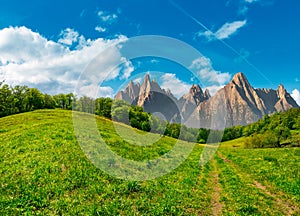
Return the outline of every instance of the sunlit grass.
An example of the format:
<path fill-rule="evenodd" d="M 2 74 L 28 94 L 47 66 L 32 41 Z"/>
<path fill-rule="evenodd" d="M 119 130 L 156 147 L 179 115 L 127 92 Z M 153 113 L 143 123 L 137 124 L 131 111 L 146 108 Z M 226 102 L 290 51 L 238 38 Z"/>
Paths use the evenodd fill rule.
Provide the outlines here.
<path fill-rule="evenodd" d="M 203 145 L 196 145 L 190 155 L 179 167 L 162 177 L 145 181 L 128 181 L 115 178 L 95 167 L 86 157 L 77 141 L 74 131 L 71 111 L 55 110 L 42 110 L 33 112 L 6 117 L 0 119 L 0 215 L 30 215 L 34 214 L 49 215 L 212 215 L 214 204 L 215 179 L 213 174 L 218 173 L 218 184 L 220 188 L 220 195 L 221 215 L 286 215 L 288 211 L 283 206 L 278 204 L 278 199 L 290 203 L 286 207 L 293 206 L 299 209 L 300 179 L 299 167 L 300 163 L 300 148 L 268 149 L 243 149 L 243 138 L 223 143 L 212 160 L 201 167 L 199 163 Z M 111 150 L 124 158 L 137 161 L 151 160 L 164 155 L 172 149 L 176 143 L 176 139 L 161 136 L 157 134 L 147 134 L 147 138 L 143 137 L 146 133 L 116 122 L 124 137 L 133 129 L 136 133 L 125 138 L 117 134 L 114 126 L 109 119 L 97 117 L 96 121 L 99 132 Z M 266 187 L 268 193 L 254 185 L 255 180 Z M 151 145 L 142 145 L 149 141 L 149 136 L 152 140 L 159 140 Z M 180 141 L 185 145 L 192 145 L 192 143 Z M 271 194 L 277 194 L 275 199 Z M 295 211 L 295 216 L 300 212 Z"/>

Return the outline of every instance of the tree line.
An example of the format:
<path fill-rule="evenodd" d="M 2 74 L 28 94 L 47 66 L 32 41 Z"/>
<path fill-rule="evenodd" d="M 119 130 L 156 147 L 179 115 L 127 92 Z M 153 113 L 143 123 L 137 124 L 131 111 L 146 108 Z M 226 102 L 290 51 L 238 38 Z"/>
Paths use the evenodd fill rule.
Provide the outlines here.
<path fill-rule="evenodd" d="M 0 82 L 0 117 L 31 111 L 39 109 L 50 109 L 57 108 L 68 109 L 72 109 L 72 105 L 75 99 L 74 95 L 72 93 L 66 94 L 60 94 L 52 96 L 48 94 L 44 94 L 36 88 L 30 88 L 26 86 L 22 86 L 18 85 L 13 87 L 8 85 L 3 82 Z"/>
<path fill-rule="evenodd" d="M 223 137 L 223 141 L 233 140 L 242 137 L 247 137 L 244 142 L 246 147 L 249 148 L 281 147 L 289 145 L 300 146 L 300 133 L 293 133 L 300 130 L 300 108 L 293 108 L 287 111 L 279 113 L 278 112 L 271 115 L 266 115 L 260 120 L 254 123 L 244 126 L 236 126 L 225 129 Z"/>
<path fill-rule="evenodd" d="M 52 95 L 42 93 L 36 88 L 30 88 L 26 86 L 22 86 L 18 85 L 13 87 L 0 81 L 0 117 L 41 109 L 54 109 L 56 108 L 81 111 L 105 117 L 117 121 L 122 122 L 138 129 L 149 132 L 158 133 L 167 136 L 191 142 L 203 143 L 207 143 L 210 130 L 203 128 L 198 129 L 192 128 L 188 128 L 184 125 L 177 123 L 172 123 L 162 120 L 156 116 L 144 111 L 142 107 L 131 105 L 124 101 L 115 101 L 110 98 L 99 98 L 95 99 L 85 96 L 78 98 L 73 93 Z M 295 136 L 290 132 L 294 130 L 300 130 L 300 108 L 294 108 L 282 113 L 276 113 L 271 116 L 267 115 L 257 122 L 244 126 L 237 126 L 226 128 L 223 135 L 222 141 L 226 141 L 236 139 L 245 136 L 245 146 L 251 148 L 274 147 L 281 147 L 287 144 L 293 143 L 300 144 L 300 139 L 299 134 Z"/>
<path fill-rule="evenodd" d="M 120 100 L 113 100 L 110 98 L 100 98 L 94 99 L 84 96 L 79 99 L 74 105 L 74 109 L 79 111 L 91 113 L 111 119 L 115 121 L 121 122 L 143 131 L 155 133 L 191 142 L 206 143 L 209 135 L 209 130 L 203 129 L 188 128 L 184 125 L 177 123 L 171 123 L 161 119 L 156 116 L 144 111 L 142 107 L 138 106 L 131 105 L 124 101 Z"/>
<path fill-rule="evenodd" d="M 188 128 L 185 126 L 178 123 L 170 123 L 159 118 L 144 111 L 142 107 L 130 105 L 124 101 L 115 101 L 110 98 L 99 98 L 95 99 L 85 96 L 78 98 L 73 93 L 52 95 L 42 93 L 38 88 L 30 88 L 26 86 L 17 85 L 13 87 L 3 82 L 0 82 L 0 117 L 4 117 L 10 115 L 42 109 L 53 109 L 57 108 L 71 110 L 75 110 L 94 114 L 127 124 L 133 127 L 144 131 L 162 134 L 163 135 L 192 142 L 206 143 L 209 132 L 207 129 L 200 129 Z"/>

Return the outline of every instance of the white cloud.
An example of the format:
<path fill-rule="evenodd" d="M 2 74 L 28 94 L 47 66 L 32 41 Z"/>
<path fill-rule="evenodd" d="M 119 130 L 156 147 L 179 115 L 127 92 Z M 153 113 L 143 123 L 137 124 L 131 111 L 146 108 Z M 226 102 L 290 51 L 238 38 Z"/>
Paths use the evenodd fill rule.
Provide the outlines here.
<path fill-rule="evenodd" d="M 94 85 L 104 80 L 108 80 L 116 78 L 123 70 L 127 77 L 132 66 L 121 54 L 119 49 L 114 45 L 128 39 L 124 36 L 119 36 L 114 39 L 108 40 L 101 38 L 94 40 L 86 39 L 78 34 L 74 30 L 68 29 L 62 34 L 62 38 L 57 42 L 49 40 L 38 33 L 31 30 L 25 27 L 8 27 L 0 30 L 0 48 L 1 52 L 0 59 L 0 74 L 4 74 L 6 82 L 13 85 L 19 84 L 26 85 L 38 88 L 45 92 L 53 94 L 61 92 L 70 92 L 74 91 L 75 86 L 79 77 L 88 64 L 90 69 L 94 68 L 81 77 L 83 81 L 83 86 Z M 76 48 L 72 51 L 69 47 L 70 43 L 74 45 L 75 41 Z M 105 51 L 105 55 L 97 55 L 101 52 L 108 48 L 111 48 Z M 121 63 L 126 68 L 120 68 Z M 126 66 L 130 67 L 128 70 Z"/>
<path fill-rule="evenodd" d="M 230 80 L 231 76 L 228 72 L 222 73 L 221 71 L 217 71 L 213 68 L 211 60 L 208 58 L 204 56 L 194 60 L 189 68 L 198 76 L 201 82 L 209 84 L 216 84 L 219 86 L 221 86 L 228 82 Z"/>
<path fill-rule="evenodd" d="M 250 8 L 246 5 L 244 5 L 240 6 L 240 8 L 238 10 L 238 14 L 241 15 L 246 15 L 249 9 Z"/>
<path fill-rule="evenodd" d="M 235 21 L 231 23 L 225 23 L 220 29 L 215 32 L 210 31 L 200 32 L 197 33 L 197 36 L 202 36 L 206 37 L 209 41 L 218 39 L 219 40 L 227 39 L 231 36 L 235 34 L 241 28 L 246 25 L 247 21 L 245 20 L 241 21 Z"/>
<path fill-rule="evenodd" d="M 118 17 L 117 14 L 112 13 L 111 15 L 110 13 L 103 11 L 99 11 L 97 14 L 101 21 L 106 23 L 110 24 L 116 21 Z"/>
<path fill-rule="evenodd" d="M 135 79 L 132 81 L 136 84 L 137 83 L 141 83 L 142 79 L 141 77 Z"/>
<path fill-rule="evenodd" d="M 238 15 L 243 15 L 244 17 L 247 13 L 251 4 L 258 3 L 259 3 L 260 6 L 272 6 L 274 4 L 274 0 L 242 0 L 244 1 L 239 1 Z"/>
<path fill-rule="evenodd" d="M 299 106 L 300 106 L 300 93 L 298 89 L 294 89 L 292 92 L 291 96 L 292 96 L 295 101 L 296 101 Z"/>
<path fill-rule="evenodd" d="M 135 68 L 134 67 L 130 61 L 126 61 L 126 59 L 124 58 L 121 60 L 124 62 L 124 66 L 125 66 L 123 70 L 122 69 L 123 76 L 122 74 L 121 79 L 128 79 L 133 71 L 134 71 Z"/>
<path fill-rule="evenodd" d="M 96 25 L 95 30 L 101 33 L 106 32 L 107 29 L 103 27 L 99 26 L 97 26 Z"/>
<path fill-rule="evenodd" d="M 211 95 L 215 95 L 215 93 L 219 90 L 225 86 L 223 85 L 213 85 L 211 86 L 207 86 L 206 89 L 208 89 L 210 94 Z"/>
<path fill-rule="evenodd" d="M 67 28 L 65 30 L 61 31 L 60 35 L 61 37 L 58 41 L 59 43 L 71 46 L 74 43 L 78 42 L 79 38 L 79 33 L 73 29 Z"/>
<path fill-rule="evenodd" d="M 176 75 L 177 74 L 166 73 L 161 77 L 162 81 L 161 87 L 164 89 L 170 89 L 170 90 L 174 96 L 175 96 L 178 98 L 182 96 L 188 92 L 191 86 L 190 84 L 185 83 L 177 78 Z"/>
<path fill-rule="evenodd" d="M 245 20 L 243 21 L 237 21 L 230 23 L 225 23 L 215 34 L 216 38 L 219 39 L 225 39 L 229 38 L 229 37 L 237 32 L 239 28 L 243 27 L 248 22 Z"/>
<path fill-rule="evenodd" d="M 79 96 L 84 95 L 93 98 L 105 97 L 109 97 L 113 98 L 114 96 L 114 90 L 110 87 L 104 86 L 99 87 L 99 86 L 95 84 L 90 84 L 92 85 L 89 85 L 81 87 L 79 92 L 82 94 Z"/>

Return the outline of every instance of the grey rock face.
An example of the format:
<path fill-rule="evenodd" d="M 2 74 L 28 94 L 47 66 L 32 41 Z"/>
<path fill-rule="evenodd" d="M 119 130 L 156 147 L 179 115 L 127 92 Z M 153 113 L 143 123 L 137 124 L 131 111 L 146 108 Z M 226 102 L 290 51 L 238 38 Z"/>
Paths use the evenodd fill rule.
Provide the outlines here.
<path fill-rule="evenodd" d="M 212 97 L 208 90 L 203 91 L 199 85 L 192 85 L 189 92 L 183 96 L 178 100 L 174 97 L 170 91 L 162 89 L 155 80 L 151 81 L 149 73 L 146 75 L 142 84 L 135 84 L 131 81 L 124 91 L 120 91 L 114 98 L 118 100 L 124 100 L 134 105 L 144 106 L 144 110 L 148 112 L 161 112 L 170 122 L 180 122 L 189 127 L 200 128 L 198 127 L 217 129 L 237 125 L 245 125 L 257 121 L 267 114 L 271 114 L 278 111 L 285 111 L 298 105 L 282 85 L 279 85 L 278 90 L 266 89 L 255 89 L 252 87 L 243 73 L 237 73 L 230 82 L 221 89 Z"/>

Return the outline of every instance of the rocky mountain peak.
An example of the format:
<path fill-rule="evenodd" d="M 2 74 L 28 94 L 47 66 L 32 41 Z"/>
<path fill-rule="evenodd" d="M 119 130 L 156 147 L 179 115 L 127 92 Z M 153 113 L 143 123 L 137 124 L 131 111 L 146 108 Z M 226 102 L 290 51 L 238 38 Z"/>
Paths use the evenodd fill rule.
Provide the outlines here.
<path fill-rule="evenodd" d="M 208 89 L 205 89 L 204 96 L 209 99 L 210 97 L 211 99 L 211 97 L 210 93 Z"/>
<path fill-rule="evenodd" d="M 140 84 L 138 83 L 136 84 L 131 80 L 127 86 L 124 91 L 121 91 L 116 94 L 115 99 L 120 100 L 124 100 L 130 103 L 134 102 L 138 97 L 139 96 Z"/>
<path fill-rule="evenodd" d="M 142 84 L 141 85 L 139 95 L 143 95 L 144 97 L 148 94 L 150 93 L 151 88 L 150 75 L 148 74 L 147 73 L 144 79 Z"/>
<path fill-rule="evenodd" d="M 163 90 L 155 80 L 151 80 L 148 73 L 144 78 L 142 84 L 130 81 L 125 90 L 118 92 L 114 99 L 120 100 L 124 100 L 136 105 L 142 106 L 146 112 L 162 112 L 168 121 L 177 122 L 183 121 L 186 126 L 191 127 L 219 128 L 222 121 L 212 121 L 214 115 L 218 115 L 225 112 L 224 116 L 220 116 L 217 118 L 224 119 L 227 127 L 235 125 L 245 125 L 257 121 L 265 115 L 280 111 L 285 111 L 294 107 L 299 107 L 295 101 L 287 91 L 283 85 L 279 85 L 278 90 L 268 89 L 256 89 L 251 86 L 244 74 L 240 72 L 234 75 L 231 81 L 217 92 L 214 96 L 211 96 L 207 88 L 204 93 L 200 86 L 196 84 L 192 85 L 189 91 L 178 100 L 172 94 L 170 90 Z"/>
<path fill-rule="evenodd" d="M 146 83 L 150 82 L 150 75 L 151 74 L 147 73 L 144 78 L 144 83 Z"/>
<path fill-rule="evenodd" d="M 190 94 L 196 95 L 197 94 L 203 94 L 203 92 L 199 85 L 197 84 L 193 84 L 191 88 L 190 89 Z"/>
<path fill-rule="evenodd" d="M 282 84 L 280 84 L 276 92 L 277 96 L 279 100 L 278 101 L 275 105 L 276 110 L 279 111 L 284 111 L 294 107 L 299 107 L 297 103 L 295 101 L 287 91 Z"/>
<path fill-rule="evenodd" d="M 280 84 L 277 90 L 277 93 L 278 97 L 282 99 L 283 98 L 284 98 L 287 93 L 287 92 L 283 85 L 281 84 Z"/>
<path fill-rule="evenodd" d="M 251 86 L 248 81 L 245 75 L 241 72 L 240 72 L 236 74 L 235 74 L 231 81 L 231 83 L 235 84 L 236 85 L 241 88 L 244 88 L 251 87 Z"/>
<path fill-rule="evenodd" d="M 133 84 L 135 83 L 131 80 L 128 85 L 127 88 L 133 88 L 135 84 Z"/>

